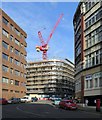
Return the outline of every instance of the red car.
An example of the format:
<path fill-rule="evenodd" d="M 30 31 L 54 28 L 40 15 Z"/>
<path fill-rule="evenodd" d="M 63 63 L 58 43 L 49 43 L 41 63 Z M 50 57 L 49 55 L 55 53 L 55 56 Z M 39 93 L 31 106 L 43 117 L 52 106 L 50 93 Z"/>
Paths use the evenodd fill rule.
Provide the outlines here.
<path fill-rule="evenodd" d="M 9 102 L 4 98 L 0 98 L 0 104 L 7 104 Z"/>
<path fill-rule="evenodd" d="M 72 100 L 62 100 L 61 102 L 60 100 L 59 107 L 61 108 L 73 110 L 76 110 L 77 108 L 76 102 L 75 104 Z"/>

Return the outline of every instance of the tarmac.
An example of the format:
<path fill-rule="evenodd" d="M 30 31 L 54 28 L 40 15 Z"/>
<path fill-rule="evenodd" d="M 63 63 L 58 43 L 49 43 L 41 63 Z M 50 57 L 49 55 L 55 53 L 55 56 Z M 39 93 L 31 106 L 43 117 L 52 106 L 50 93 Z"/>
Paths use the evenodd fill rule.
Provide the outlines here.
<path fill-rule="evenodd" d="M 102 106 L 100 106 L 100 111 L 96 111 L 96 106 L 87 106 L 84 104 L 76 104 L 78 105 L 78 109 L 83 111 L 97 113 L 102 114 Z M 38 100 L 37 102 L 33 102 L 31 103 L 38 104 L 48 104 L 54 107 L 58 107 L 58 105 L 54 105 L 52 101 L 46 100 Z"/>

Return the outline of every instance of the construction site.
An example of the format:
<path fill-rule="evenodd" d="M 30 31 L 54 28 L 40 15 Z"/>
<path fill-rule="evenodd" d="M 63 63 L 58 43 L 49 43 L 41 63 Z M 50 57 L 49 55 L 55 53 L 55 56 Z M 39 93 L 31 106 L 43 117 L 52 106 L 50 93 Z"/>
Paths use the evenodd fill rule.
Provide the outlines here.
<path fill-rule="evenodd" d="M 39 98 L 49 96 L 58 96 L 62 97 L 67 96 L 73 96 L 74 94 L 74 64 L 67 60 L 59 60 L 53 59 L 51 60 L 45 60 L 37 62 L 31 62 L 27 64 L 27 69 L 26 67 L 27 73 L 27 95 L 33 96 L 37 96 Z"/>

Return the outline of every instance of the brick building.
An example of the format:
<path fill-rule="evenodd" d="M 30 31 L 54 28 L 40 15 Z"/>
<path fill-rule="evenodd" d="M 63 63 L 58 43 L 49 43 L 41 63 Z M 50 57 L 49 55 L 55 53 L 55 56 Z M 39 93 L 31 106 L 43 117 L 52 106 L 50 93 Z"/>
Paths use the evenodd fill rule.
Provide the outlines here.
<path fill-rule="evenodd" d="M 25 78 L 26 70 L 25 68 L 26 64 L 26 57 L 27 53 L 25 49 L 27 45 L 26 41 L 25 40 L 27 36 L 27 34 L 11 19 L 5 12 L 0 9 L 0 33 L 3 33 L 0 36 L 0 85 L 1 93 L 2 93 L 0 97 L 2 97 L 8 99 L 12 97 L 23 97 L 26 93 L 26 76 Z"/>

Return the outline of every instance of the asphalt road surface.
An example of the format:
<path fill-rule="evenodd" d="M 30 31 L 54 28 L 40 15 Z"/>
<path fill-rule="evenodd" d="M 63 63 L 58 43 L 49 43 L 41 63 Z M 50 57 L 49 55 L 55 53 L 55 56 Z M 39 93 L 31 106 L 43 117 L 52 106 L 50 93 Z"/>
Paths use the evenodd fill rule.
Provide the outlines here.
<path fill-rule="evenodd" d="M 22 103 L 20 104 L 13 104 L 3 105 L 2 108 L 2 118 L 102 118 L 102 116 L 98 113 L 87 112 L 85 111 L 77 110 L 71 111 L 73 110 L 66 110 L 59 108 L 57 108 L 48 104 L 43 104 L 37 103 L 39 104 L 29 103 Z"/>

